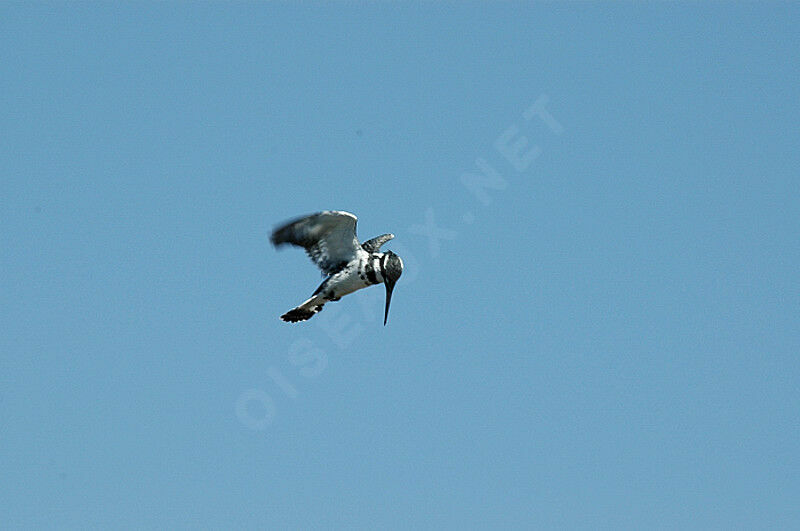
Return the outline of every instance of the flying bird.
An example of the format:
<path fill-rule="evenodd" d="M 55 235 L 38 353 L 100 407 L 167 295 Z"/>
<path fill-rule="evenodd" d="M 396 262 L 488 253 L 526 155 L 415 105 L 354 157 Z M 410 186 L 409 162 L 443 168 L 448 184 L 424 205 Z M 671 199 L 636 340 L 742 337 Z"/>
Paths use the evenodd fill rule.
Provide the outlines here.
<path fill-rule="evenodd" d="M 281 319 L 287 322 L 306 321 L 320 311 L 328 301 L 338 301 L 341 297 L 371 285 L 383 283 L 386 289 L 386 295 L 384 325 L 386 325 L 393 290 L 403 271 L 403 263 L 400 257 L 390 251 L 380 253 L 380 247 L 393 238 L 394 234 L 384 234 L 360 244 L 356 236 L 357 216 L 343 211 L 324 211 L 291 221 L 272 231 L 271 240 L 275 246 L 290 244 L 304 248 L 309 256 L 326 278 L 309 299 L 282 315 Z"/>

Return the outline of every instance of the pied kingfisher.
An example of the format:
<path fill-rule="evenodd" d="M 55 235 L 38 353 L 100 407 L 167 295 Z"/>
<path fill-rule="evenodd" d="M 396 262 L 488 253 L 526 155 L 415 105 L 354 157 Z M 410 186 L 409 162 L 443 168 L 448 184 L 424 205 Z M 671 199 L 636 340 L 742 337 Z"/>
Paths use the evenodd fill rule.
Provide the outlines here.
<path fill-rule="evenodd" d="M 386 295 L 384 326 L 387 321 L 392 292 L 403 271 L 403 263 L 400 257 L 390 251 L 383 253 L 378 251 L 382 245 L 394 238 L 394 234 L 384 234 L 360 244 L 356 236 L 357 216 L 343 211 L 323 211 L 287 223 L 273 231 L 270 239 L 274 245 L 291 244 L 304 248 L 311 259 L 327 277 L 308 300 L 282 315 L 281 319 L 288 322 L 305 321 L 321 310 L 327 301 L 337 301 L 343 296 L 374 284 L 385 283 Z"/>

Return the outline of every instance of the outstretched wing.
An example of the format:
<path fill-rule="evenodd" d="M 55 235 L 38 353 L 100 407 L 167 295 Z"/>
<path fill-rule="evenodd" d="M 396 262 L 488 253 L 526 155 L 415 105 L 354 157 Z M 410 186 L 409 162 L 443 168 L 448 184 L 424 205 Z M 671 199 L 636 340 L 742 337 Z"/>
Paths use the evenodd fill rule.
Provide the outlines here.
<path fill-rule="evenodd" d="M 356 236 L 356 216 L 350 213 L 341 211 L 324 211 L 289 222 L 273 231 L 271 240 L 274 245 L 291 244 L 303 247 L 313 262 L 321 269 L 324 274 L 331 275 L 337 272 L 349 262 L 354 259 L 360 246 Z"/>
<path fill-rule="evenodd" d="M 362 247 L 366 252 L 371 253 L 378 252 L 381 246 L 395 237 L 393 234 L 385 234 L 369 240 L 361 244 Z"/>

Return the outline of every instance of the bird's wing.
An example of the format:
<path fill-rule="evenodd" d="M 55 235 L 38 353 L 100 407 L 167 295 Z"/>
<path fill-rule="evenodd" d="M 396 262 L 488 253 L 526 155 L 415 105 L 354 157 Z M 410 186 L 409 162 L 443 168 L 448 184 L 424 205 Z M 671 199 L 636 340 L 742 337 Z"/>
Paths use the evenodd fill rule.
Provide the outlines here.
<path fill-rule="evenodd" d="M 325 211 L 294 220 L 274 230 L 271 237 L 272 243 L 277 246 L 283 244 L 293 244 L 304 248 L 311 259 L 321 270 L 324 274 L 331 275 L 337 272 L 346 264 L 356 257 L 357 252 L 360 247 L 356 235 L 357 217 L 351 213 L 340 211 Z"/>
<path fill-rule="evenodd" d="M 362 248 L 369 253 L 378 252 L 381 246 L 395 237 L 393 234 L 384 234 L 377 237 L 369 240 L 361 244 Z"/>

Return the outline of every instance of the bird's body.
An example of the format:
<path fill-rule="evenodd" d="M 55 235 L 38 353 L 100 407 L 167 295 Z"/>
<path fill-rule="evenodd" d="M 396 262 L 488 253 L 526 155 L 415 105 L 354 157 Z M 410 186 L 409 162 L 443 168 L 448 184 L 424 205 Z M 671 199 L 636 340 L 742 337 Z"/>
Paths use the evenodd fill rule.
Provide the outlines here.
<path fill-rule="evenodd" d="M 386 234 L 360 244 L 356 237 L 356 217 L 352 214 L 340 211 L 326 211 L 295 220 L 275 230 L 272 235 L 272 242 L 276 245 L 289 243 L 305 248 L 311 258 L 327 277 L 308 300 L 281 316 L 284 321 L 295 322 L 307 320 L 320 311 L 327 302 L 336 301 L 346 295 L 375 284 L 384 283 L 387 289 L 385 324 L 392 292 L 395 283 L 402 273 L 402 260 L 392 252 L 379 252 L 380 246 L 393 238 L 393 234 Z"/>
<path fill-rule="evenodd" d="M 325 303 L 331 301 L 337 301 L 342 297 L 369 286 L 383 282 L 383 277 L 379 267 L 380 261 L 384 253 L 370 254 L 361 250 L 356 258 L 344 266 L 341 270 L 326 278 L 310 298 L 299 306 L 283 316 L 284 320 L 293 322 L 309 318 L 321 310 Z"/>

